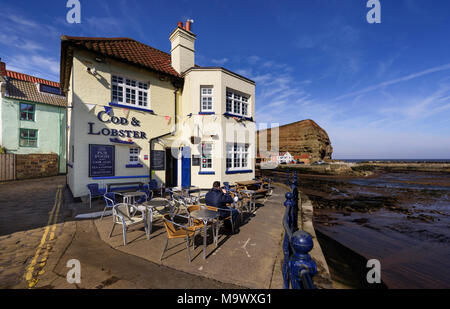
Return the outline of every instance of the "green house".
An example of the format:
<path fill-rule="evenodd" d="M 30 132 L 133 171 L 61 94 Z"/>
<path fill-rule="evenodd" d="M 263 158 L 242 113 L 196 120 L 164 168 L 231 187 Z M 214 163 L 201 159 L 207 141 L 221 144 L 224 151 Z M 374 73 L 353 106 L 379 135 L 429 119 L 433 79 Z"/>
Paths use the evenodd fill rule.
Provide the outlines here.
<path fill-rule="evenodd" d="M 67 101 L 65 96 L 61 95 L 59 88 L 59 83 L 46 80 L 32 76 L 7 70 L 4 62 L 0 62 L 0 146 L 9 153 L 20 154 L 33 154 L 54 153 L 59 156 L 59 172 L 62 174 L 66 173 L 66 115 Z"/>

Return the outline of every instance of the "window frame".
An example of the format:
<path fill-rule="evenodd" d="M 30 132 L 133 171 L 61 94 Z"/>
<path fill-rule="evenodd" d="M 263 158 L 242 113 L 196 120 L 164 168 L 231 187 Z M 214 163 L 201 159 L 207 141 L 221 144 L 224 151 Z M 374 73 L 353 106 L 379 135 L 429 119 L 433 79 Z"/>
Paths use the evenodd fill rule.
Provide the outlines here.
<path fill-rule="evenodd" d="M 246 94 L 244 94 L 238 91 L 227 88 L 226 91 L 226 106 L 225 104 L 227 114 L 243 117 L 251 117 L 250 112 L 250 96 Z M 243 113 L 244 109 L 244 105 L 245 105 L 246 114 Z M 230 104 L 230 110 L 228 107 Z"/>
<path fill-rule="evenodd" d="M 213 154 L 214 148 L 214 143 L 212 142 L 203 141 L 205 142 L 201 142 L 201 148 L 200 161 L 201 159 L 200 166 L 200 172 L 213 172 L 214 170 L 214 152 Z M 210 145 L 211 147 L 210 151 L 209 149 L 210 155 L 212 157 L 208 158 L 204 158 L 204 150 L 205 149 L 204 145 Z M 210 167 L 203 167 L 203 161 L 204 159 L 206 160 L 210 160 Z M 206 162 L 207 166 L 209 165 L 208 161 L 207 163 Z"/>
<path fill-rule="evenodd" d="M 213 113 L 214 111 L 214 88 L 213 86 L 209 86 L 203 85 L 201 86 L 200 87 L 200 112 L 205 113 Z M 203 99 L 204 98 L 211 98 L 211 108 L 204 108 Z M 208 94 L 203 94 L 203 90 L 206 89 L 210 89 L 212 93 Z M 209 105 L 209 102 L 206 104 Z"/>
<path fill-rule="evenodd" d="M 39 146 L 38 147 L 39 130 L 37 129 L 19 128 L 19 147 L 24 148 L 38 148 Z M 22 146 L 21 144 L 22 136 L 22 132 L 23 130 L 27 130 L 28 132 L 28 136 L 25 138 L 23 138 L 27 141 L 27 145 L 26 146 Z M 35 138 L 30 138 L 30 131 L 34 131 L 35 133 Z M 36 142 L 35 146 L 30 146 L 29 144 L 30 141 L 34 141 Z"/>
<path fill-rule="evenodd" d="M 250 169 L 250 143 L 226 143 L 226 171 L 244 171 Z M 244 157 L 246 164 L 244 166 Z M 235 161 L 237 157 L 237 162 Z"/>
<path fill-rule="evenodd" d="M 36 104 L 32 103 L 19 102 L 19 119 L 20 121 L 35 122 L 36 120 Z M 22 119 L 22 105 L 28 105 L 33 106 L 33 113 L 32 111 L 33 118 L 32 120 L 24 119 Z M 25 112 L 28 116 L 30 113 L 31 112 L 25 111 Z"/>
<path fill-rule="evenodd" d="M 125 76 L 118 74 L 111 74 L 111 102 L 117 104 L 123 105 L 146 110 L 151 110 L 150 103 L 150 82 L 145 82 L 140 80 L 129 78 Z M 130 99 L 134 97 L 134 103 L 128 103 L 127 98 L 128 92 L 130 96 Z M 138 105 L 142 102 L 143 105 Z M 123 82 L 119 82 L 120 79 Z M 121 90 L 118 90 L 120 86 Z M 116 95 L 113 93 L 116 91 Z M 120 98 L 123 101 L 119 101 Z M 115 89 L 113 88 L 118 87 Z"/>
<path fill-rule="evenodd" d="M 130 147 L 128 150 L 128 164 L 131 165 L 139 165 L 140 163 L 139 159 L 140 161 L 141 148 L 137 147 Z M 131 150 L 136 151 L 137 149 L 137 154 L 136 152 L 132 153 Z M 132 158 L 134 158 L 137 160 L 132 160 Z"/>
<path fill-rule="evenodd" d="M 60 88 L 56 87 L 43 83 L 39 83 L 38 89 L 40 93 L 50 94 L 53 95 L 64 96 L 62 93 Z M 50 91 L 46 91 L 44 90 L 46 87 L 50 90 L 50 89 L 55 91 L 54 92 Z"/>

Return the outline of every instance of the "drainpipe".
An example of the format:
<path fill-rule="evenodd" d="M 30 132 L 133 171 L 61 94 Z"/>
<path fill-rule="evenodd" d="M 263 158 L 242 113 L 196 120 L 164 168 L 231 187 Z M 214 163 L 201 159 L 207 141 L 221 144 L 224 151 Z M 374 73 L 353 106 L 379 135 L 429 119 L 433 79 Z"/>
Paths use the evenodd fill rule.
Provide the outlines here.
<path fill-rule="evenodd" d="M 174 93 L 174 116 L 175 126 L 173 131 L 153 138 L 149 140 L 150 148 L 149 146 L 150 152 L 150 169 L 149 171 L 150 175 L 150 180 L 152 180 L 153 179 L 152 174 L 153 171 L 152 160 L 151 156 L 154 142 L 155 141 L 159 139 L 170 135 L 174 136 L 177 130 L 177 93 L 180 88 L 179 84 L 173 82 L 172 84 L 173 84 L 175 88 Z"/>
<path fill-rule="evenodd" d="M 5 84 L 2 80 L 1 82 L 1 76 L 0 78 L 0 148 L 2 145 L 3 130 L 2 127 L 2 106 L 3 92 L 3 88 Z"/>

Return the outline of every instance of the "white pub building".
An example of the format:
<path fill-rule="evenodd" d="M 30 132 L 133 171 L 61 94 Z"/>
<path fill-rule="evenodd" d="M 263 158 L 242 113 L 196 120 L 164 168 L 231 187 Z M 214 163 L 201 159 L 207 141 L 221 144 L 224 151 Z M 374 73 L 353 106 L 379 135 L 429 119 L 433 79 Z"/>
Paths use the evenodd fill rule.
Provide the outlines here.
<path fill-rule="evenodd" d="M 68 99 L 68 171 L 67 180 L 74 197 L 80 197 L 88 194 L 87 183 L 114 184 L 122 186 L 148 182 L 155 178 L 159 186 L 211 188 L 214 181 L 233 182 L 253 179 L 255 172 L 255 82 L 221 67 L 200 67 L 195 64 L 195 45 L 196 37 L 191 30 L 191 25 L 189 21 L 185 25 L 180 22 L 170 36 L 171 50 L 169 54 L 129 38 L 61 37 L 61 86 Z"/>

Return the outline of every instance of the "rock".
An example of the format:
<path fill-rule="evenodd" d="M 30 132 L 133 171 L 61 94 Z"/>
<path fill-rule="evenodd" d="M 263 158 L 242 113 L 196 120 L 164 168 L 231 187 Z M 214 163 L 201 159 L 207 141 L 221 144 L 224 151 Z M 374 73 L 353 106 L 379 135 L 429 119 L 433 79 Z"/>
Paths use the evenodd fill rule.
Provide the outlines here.
<path fill-rule="evenodd" d="M 365 224 L 369 221 L 368 220 L 367 218 L 362 218 L 358 219 L 354 219 L 352 222 L 359 224 Z"/>
<path fill-rule="evenodd" d="M 309 155 L 311 163 L 312 162 L 323 160 L 331 160 L 333 151 L 330 139 L 326 131 L 322 129 L 319 125 L 312 120 L 308 119 L 279 127 L 279 152 L 288 152 L 294 156 Z M 260 135 L 267 132 L 267 150 L 271 150 L 271 129 L 256 132 L 258 136 L 258 145 L 259 145 Z M 259 151 L 259 146 L 258 147 L 258 153 Z"/>

